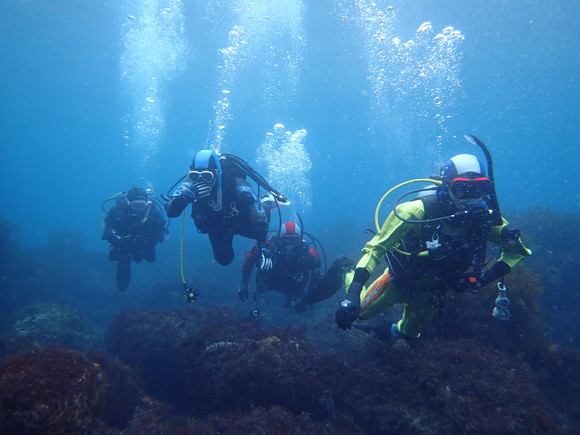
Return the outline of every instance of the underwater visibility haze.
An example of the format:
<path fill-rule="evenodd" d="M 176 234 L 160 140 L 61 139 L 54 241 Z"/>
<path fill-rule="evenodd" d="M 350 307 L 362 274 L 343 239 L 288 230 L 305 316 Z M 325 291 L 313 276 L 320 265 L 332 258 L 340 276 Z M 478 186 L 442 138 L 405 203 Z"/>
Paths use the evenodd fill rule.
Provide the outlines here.
<path fill-rule="evenodd" d="M 578 104 L 580 97 L 580 3 L 573 0 L 421 0 L 3 0 L 0 4 L 0 164 L 3 199 L 0 209 L 0 379 L 0 432 L 33 433 L 49 426 L 68 433 L 144 433 L 155 429 L 167 433 L 498 433 L 573 433 L 580 430 L 580 331 L 578 286 L 580 223 Z M 500 325 L 490 314 L 497 291 L 454 295 L 419 341 L 401 344 L 383 343 L 356 330 L 341 332 L 333 321 L 341 293 L 300 314 L 288 311 L 280 294 L 264 294 L 257 303 L 259 319 L 237 295 L 245 253 L 253 247 L 250 238 L 234 237 L 234 262 L 226 267 L 215 263 L 207 236 L 196 231 L 187 208 L 185 219 L 170 219 L 168 239 L 156 246 L 156 262 L 135 264 L 129 290 L 119 293 L 101 226 L 112 197 L 136 184 L 151 189 L 159 201 L 187 171 L 196 152 L 207 149 L 239 155 L 292 203 L 271 214 L 270 230 L 278 230 L 282 220 L 299 219 L 322 246 L 326 266 L 343 255 L 358 260 L 374 226 L 376 204 L 391 187 L 411 179 L 428 178 L 453 156 L 465 152 L 486 160 L 480 148 L 464 137 L 475 134 L 491 151 L 500 208 L 534 254 L 509 277 L 513 319 Z M 35 401 L 53 391 L 77 404 L 75 413 L 35 412 Z M 180 272 L 201 295 L 192 305 L 184 301 Z M 403 190 L 383 204 L 379 219 L 384 220 Z M 358 375 L 342 376 L 355 365 Z M 87 383 L 70 388 L 76 377 Z M 35 385 L 34 376 L 48 380 Z"/>

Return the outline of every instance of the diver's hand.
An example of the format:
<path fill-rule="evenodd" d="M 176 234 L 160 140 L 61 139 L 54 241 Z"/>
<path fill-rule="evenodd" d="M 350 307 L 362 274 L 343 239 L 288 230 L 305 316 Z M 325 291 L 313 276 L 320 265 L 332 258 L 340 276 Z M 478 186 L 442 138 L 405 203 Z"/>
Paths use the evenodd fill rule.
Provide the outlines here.
<path fill-rule="evenodd" d="M 191 184 L 183 189 L 183 194 L 190 202 L 194 202 L 202 198 L 209 196 L 211 193 L 211 186 L 206 183 L 200 182 L 195 184 Z"/>
<path fill-rule="evenodd" d="M 352 324 L 358 317 L 360 309 L 360 293 L 363 285 L 357 282 L 353 282 L 350 286 L 345 299 L 341 303 L 335 314 L 335 322 L 341 330 L 351 329 Z"/>
<path fill-rule="evenodd" d="M 203 182 L 201 182 L 194 184 L 190 189 L 190 191 L 194 192 L 195 197 L 195 201 L 196 200 L 206 197 L 210 195 L 212 190 L 211 185 Z"/>
<path fill-rule="evenodd" d="M 339 328 L 343 330 L 351 329 L 352 323 L 357 319 L 360 309 L 360 303 L 346 299 L 341 302 L 340 306 L 337 310 L 335 316 L 335 321 Z"/>
<path fill-rule="evenodd" d="M 262 271 L 267 271 L 271 269 L 273 265 L 273 264 L 269 251 L 265 248 L 261 248 L 261 252 L 260 253 L 261 257 L 260 260 L 259 269 Z"/>
<path fill-rule="evenodd" d="M 189 202 L 193 201 L 195 198 L 194 192 L 190 189 L 193 185 L 193 183 L 189 181 L 185 181 L 179 185 L 175 191 L 171 195 L 169 200 L 181 197 L 185 199 Z"/>
<path fill-rule="evenodd" d="M 238 290 L 238 295 L 241 301 L 245 302 L 247 300 L 248 296 L 248 290 L 247 286 L 242 285 Z"/>
<path fill-rule="evenodd" d="M 175 197 L 183 196 L 188 202 L 194 202 L 201 198 L 208 197 L 211 193 L 211 185 L 203 182 L 195 183 L 194 185 L 191 181 L 186 181 L 180 185 L 178 189 L 174 192 L 172 196 Z"/>
<path fill-rule="evenodd" d="M 127 248 L 130 243 L 131 243 L 132 239 L 131 235 L 121 236 L 114 231 L 112 233 L 113 235 L 110 240 L 111 245 L 118 248 Z"/>

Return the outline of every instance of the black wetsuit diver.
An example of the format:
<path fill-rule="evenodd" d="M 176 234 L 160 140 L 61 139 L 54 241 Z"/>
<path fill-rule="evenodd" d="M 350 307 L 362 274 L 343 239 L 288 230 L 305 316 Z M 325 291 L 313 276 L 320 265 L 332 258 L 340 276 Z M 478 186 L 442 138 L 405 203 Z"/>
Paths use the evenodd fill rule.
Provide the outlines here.
<path fill-rule="evenodd" d="M 108 211 L 104 224 L 104 230 L 102 234 L 102 239 L 110 242 L 109 260 L 118 261 L 117 272 L 117 286 L 120 291 L 126 291 L 129 285 L 131 277 L 131 260 L 140 263 L 143 259 L 148 262 L 154 262 L 156 258 L 155 245 L 165 240 L 167 236 L 166 223 L 161 213 L 144 188 L 135 185 L 122 197 L 115 198 L 116 204 Z"/>
<path fill-rule="evenodd" d="M 280 232 L 268 240 L 268 248 L 272 261 L 272 267 L 266 270 L 258 270 L 256 276 L 256 291 L 261 294 L 270 291 L 277 291 L 283 293 L 287 298 L 285 306 L 294 308 L 298 312 L 304 311 L 308 305 L 325 300 L 334 295 L 343 286 L 343 273 L 354 265 L 354 261 L 344 256 L 334 262 L 325 274 L 320 270 L 321 264 L 319 252 L 314 246 L 310 246 L 303 238 L 299 226 L 296 222 L 290 221 L 284 223 Z M 251 251 L 247 253 L 243 267 L 242 281 L 238 294 L 241 300 L 245 301 L 248 296 L 249 281 L 253 269 L 260 259 L 260 250 L 256 245 Z"/>
<path fill-rule="evenodd" d="M 191 215 L 198 231 L 209 236 L 215 260 L 222 265 L 228 265 L 233 261 L 234 253 L 232 245 L 234 234 L 256 240 L 263 249 L 263 261 L 268 262 L 265 246 L 271 208 L 275 207 L 277 201 L 285 202 L 286 198 L 269 186 L 267 182 L 239 157 L 229 154 L 222 154 L 209 150 L 202 150 L 195 154 L 190 170 L 185 179 L 171 194 L 165 207 L 167 215 L 171 218 L 179 216 L 190 203 L 192 207 Z M 268 192 L 259 199 L 245 177 L 249 177 Z"/>

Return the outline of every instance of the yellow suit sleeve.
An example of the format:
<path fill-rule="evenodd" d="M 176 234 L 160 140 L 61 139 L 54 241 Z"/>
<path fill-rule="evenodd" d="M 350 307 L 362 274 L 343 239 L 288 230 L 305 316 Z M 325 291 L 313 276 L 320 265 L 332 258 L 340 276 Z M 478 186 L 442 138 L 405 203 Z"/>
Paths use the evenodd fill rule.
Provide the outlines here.
<path fill-rule="evenodd" d="M 501 250 L 501 257 L 497 260 L 504 262 L 512 269 L 523 259 L 532 255 L 532 251 L 525 246 L 520 238 L 514 241 L 506 241 L 502 239 L 501 234 L 502 230 L 508 225 L 508 221 L 502 218 L 503 220 L 503 225 L 492 227 L 489 236 L 489 240 L 498 246 Z"/>
<path fill-rule="evenodd" d="M 365 268 L 371 275 L 379 263 L 382 256 L 390 249 L 404 236 L 411 231 L 419 231 L 421 227 L 420 224 L 412 224 L 398 219 L 392 211 L 383 224 L 380 232 L 367 242 L 362 250 L 364 254 L 357 264 L 356 268 Z M 410 220 L 422 220 L 425 214 L 425 209 L 421 200 L 410 201 L 397 206 L 397 212 L 402 218 Z"/>

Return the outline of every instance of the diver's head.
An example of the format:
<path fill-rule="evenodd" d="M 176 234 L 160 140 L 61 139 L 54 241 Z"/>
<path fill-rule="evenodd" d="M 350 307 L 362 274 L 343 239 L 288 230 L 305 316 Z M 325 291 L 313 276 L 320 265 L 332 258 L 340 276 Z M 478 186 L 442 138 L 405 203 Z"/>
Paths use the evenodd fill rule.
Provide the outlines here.
<path fill-rule="evenodd" d="M 449 197 L 457 209 L 462 210 L 468 210 L 476 206 L 481 206 L 492 191 L 492 183 L 490 179 L 485 176 L 485 169 L 477 157 L 470 154 L 460 154 L 450 159 L 441 169 L 441 178 L 449 193 Z"/>
<path fill-rule="evenodd" d="M 192 182 L 194 184 L 201 183 L 209 185 L 213 187 L 216 183 L 217 179 L 220 175 L 219 166 L 219 158 L 214 151 L 205 149 L 207 150 L 202 150 L 196 153 L 190 166 L 190 170 L 187 176 L 187 180 Z"/>
<path fill-rule="evenodd" d="M 134 185 L 126 194 L 126 199 L 131 208 L 134 213 L 139 213 L 143 212 L 150 203 L 148 194 L 146 190 L 138 185 Z"/>
<path fill-rule="evenodd" d="M 286 221 L 282 226 L 280 233 L 279 240 L 280 248 L 280 252 L 285 253 L 289 253 L 294 251 L 300 244 L 302 240 L 301 235 L 301 231 L 299 226 L 296 222 L 292 221 Z"/>

